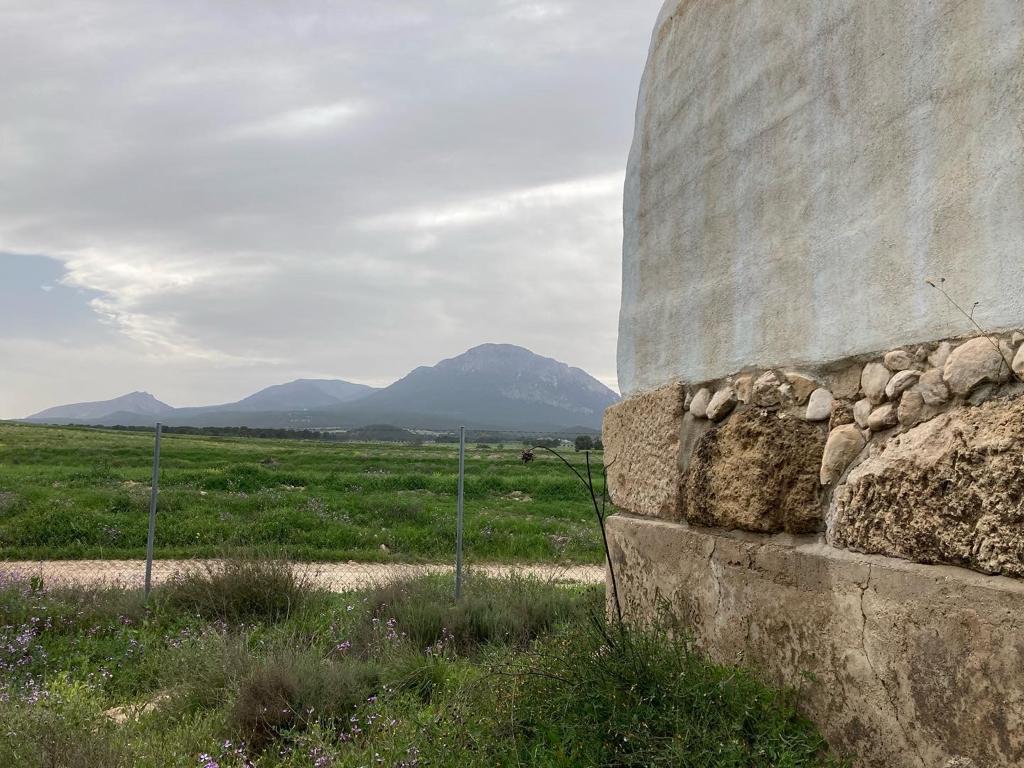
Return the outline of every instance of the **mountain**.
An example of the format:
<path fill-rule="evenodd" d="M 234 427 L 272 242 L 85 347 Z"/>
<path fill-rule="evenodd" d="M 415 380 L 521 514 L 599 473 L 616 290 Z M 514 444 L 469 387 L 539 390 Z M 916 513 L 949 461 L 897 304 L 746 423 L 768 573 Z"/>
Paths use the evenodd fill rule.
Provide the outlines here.
<path fill-rule="evenodd" d="M 378 391 L 372 387 L 340 380 L 326 379 L 299 379 L 288 383 L 270 386 L 234 403 L 211 407 L 206 410 L 261 411 L 284 411 L 322 409 L 357 400 Z"/>
<path fill-rule="evenodd" d="M 550 358 L 542 357 L 522 347 L 506 344 L 484 344 L 430 367 L 420 367 L 390 386 L 367 397 L 358 404 L 361 418 L 379 422 L 388 421 L 406 426 L 451 426 L 457 424 L 496 428 L 559 429 L 575 426 L 599 428 L 604 410 L 619 399 L 617 394 L 582 370 Z"/>
<path fill-rule="evenodd" d="M 132 426 L 152 424 L 154 415 L 173 426 L 246 426 L 256 428 L 356 428 L 384 424 L 413 429 L 450 429 L 460 425 L 478 429 L 508 429 L 528 431 L 578 431 L 599 429 L 604 410 L 619 399 L 617 394 L 582 370 L 518 346 L 503 344 L 483 344 L 435 365 L 419 367 L 383 390 L 337 380 L 302 379 L 266 388 L 238 402 L 214 406 L 174 409 L 152 399 L 165 410 L 155 411 L 152 405 L 140 409 L 125 401 L 141 392 L 109 401 L 92 410 L 75 410 L 79 406 L 63 406 L 28 417 L 30 421 L 69 422 Z"/>
<path fill-rule="evenodd" d="M 47 421 L 60 420 L 102 420 L 116 413 L 127 413 L 139 416 L 161 416 L 174 412 L 174 408 L 158 400 L 147 392 L 136 391 L 110 400 L 63 405 L 50 408 L 28 417 L 31 420 Z"/>

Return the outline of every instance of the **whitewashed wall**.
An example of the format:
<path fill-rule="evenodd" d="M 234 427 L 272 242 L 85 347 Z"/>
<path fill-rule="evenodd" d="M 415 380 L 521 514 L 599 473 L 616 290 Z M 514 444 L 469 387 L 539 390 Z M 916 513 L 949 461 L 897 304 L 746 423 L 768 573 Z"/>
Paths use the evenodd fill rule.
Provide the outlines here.
<path fill-rule="evenodd" d="M 948 291 L 967 305 L 980 301 L 976 319 L 993 329 L 1024 325 L 1024 2 L 1013 0 L 668 0 L 658 21 L 642 86 L 625 190 L 624 278 L 619 347 L 619 380 L 623 393 L 650 388 L 676 377 L 701 382 L 750 365 L 815 364 L 902 344 L 952 336 L 972 329 L 924 280 L 945 277 Z"/>

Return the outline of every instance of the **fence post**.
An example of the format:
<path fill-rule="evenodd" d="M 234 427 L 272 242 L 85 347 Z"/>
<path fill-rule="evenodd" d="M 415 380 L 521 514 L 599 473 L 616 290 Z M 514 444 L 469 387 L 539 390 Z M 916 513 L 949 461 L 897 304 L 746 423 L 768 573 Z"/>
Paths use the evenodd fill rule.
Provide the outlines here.
<path fill-rule="evenodd" d="M 160 447 L 162 424 L 157 422 L 155 426 L 155 438 L 153 459 L 151 489 L 148 528 L 145 577 L 145 597 L 148 601 L 151 589 L 156 517 L 158 490 L 159 474 Z"/>
<path fill-rule="evenodd" d="M 458 474 L 456 534 L 455 595 L 456 601 L 461 597 L 462 581 L 463 528 L 464 506 L 465 449 L 465 426 L 459 426 L 459 451 Z"/>

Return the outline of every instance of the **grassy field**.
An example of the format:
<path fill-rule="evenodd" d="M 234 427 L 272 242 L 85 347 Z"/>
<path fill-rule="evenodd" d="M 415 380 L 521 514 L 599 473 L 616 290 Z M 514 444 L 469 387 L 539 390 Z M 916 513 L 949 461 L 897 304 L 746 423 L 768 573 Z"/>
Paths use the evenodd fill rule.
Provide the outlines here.
<path fill-rule="evenodd" d="M 251 549 L 280 551 L 295 559 L 319 560 L 451 561 L 454 549 L 457 448 L 451 445 L 350 444 L 300 441 L 165 435 L 162 442 L 162 475 L 156 545 L 157 557 L 204 557 Z M 128 558 L 144 556 L 153 436 L 135 433 L 0 423 L 0 558 Z M 469 561 L 599 563 L 602 559 L 600 539 L 590 503 L 577 479 L 553 458 L 540 452 L 529 466 L 520 462 L 521 447 L 471 447 L 467 449 L 465 548 Z"/>
<path fill-rule="evenodd" d="M 451 602 L 449 581 L 428 578 L 367 592 L 329 595 L 298 582 L 285 565 L 253 561 L 225 563 L 219 570 L 159 587 L 148 606 L 137 591 L 65 589 L 15 579 L 0 583 L 0 764 L 28 768 L 276 768 L 551 766 L 678 766 L 682 768 L 822 768 L 835 765 L 816 730 L 796 713 L 791 695 L 769 689 L 744 670 L 712 665 L 696 654 L 678 632 L 630 630 L 603 621 L 600 589 L 562 587 L 524 580 L 474 579 L 460 603 Z"/>

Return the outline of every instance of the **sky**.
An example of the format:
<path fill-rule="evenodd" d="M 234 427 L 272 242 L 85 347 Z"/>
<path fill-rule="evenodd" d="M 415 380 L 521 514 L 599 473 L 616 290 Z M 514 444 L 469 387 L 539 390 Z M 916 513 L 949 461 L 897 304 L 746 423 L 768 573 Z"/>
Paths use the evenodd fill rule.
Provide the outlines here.
<path fill-rule="evenodd" d="M 21 417 L 55 404 L 108 398 L 143 389 L 176 407 L 232 401 L 269 385 L 303 377 L 339 378 L 380 386 L 484 342 L 514 343 L 580 367 L 615 388 L 615 343 L 620 290 L 622 188 L 640 78 L 660 0 L 173 0 L 0 0 L 0 418 Z"/>

